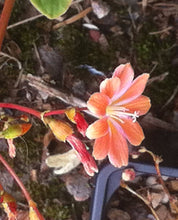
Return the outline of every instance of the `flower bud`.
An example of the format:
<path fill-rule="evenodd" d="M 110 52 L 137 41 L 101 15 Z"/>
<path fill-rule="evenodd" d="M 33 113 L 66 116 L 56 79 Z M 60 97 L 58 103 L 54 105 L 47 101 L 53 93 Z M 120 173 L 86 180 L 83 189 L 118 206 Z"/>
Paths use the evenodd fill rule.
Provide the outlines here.
<path fill-rule="evenodd" d="M 14 198 L 9 194 L 5 192 L 0 196 L 0 203 L 4 209 L 4 210 L 6 213 L 8 217 L 8 219 L 16 219 L 17 211 L 16 213 L 17 207 L 16 202 Z"/>
<path fill-rule="evenodd" d="M 70 108 L 68 109 L 67 109 L 65 113 L 69 120 L 78 126 L 77 127 L 77 128 L 80 133 L 84 136 L 85 136 L 86 130 L 88 128 L 88 124 L 81 113 L 74 108 Z"/>
<path fill-rule="evenodd" d="M 136 175 L 134 169 L 130 168 L 126 169 L 125 169 L 122 174 L 122 179 L 125 181 L 130 181 L 134 180 Z"/>
<path fill-rule="evenodd" d="M 32 125 L 29 123 L 26 123 L 22 124 L 16 124 L 8 125 L 8 127 L 4 130 L 1 132 L 1 136 L 6 139 L 13 139 L 19 137 L 23 135 L 30 129 Z"/>
<path fill-rule="evenodd" d="M 55 136 L 58 140 L 65 142 L 67 137 L 71 135 L 73 132 L 73 130 L 69 124 L 60 120 L 49 118 L 45 117 L 44 120 L 44 122 L 48 125 Z"/>
<path fill-rule="evenodd" d="M 29 219 L 32 220 L 46 220 L 44 218 L 38 210 L 36 206 L 36 203 L 31 200 L 29 202 Z"/>

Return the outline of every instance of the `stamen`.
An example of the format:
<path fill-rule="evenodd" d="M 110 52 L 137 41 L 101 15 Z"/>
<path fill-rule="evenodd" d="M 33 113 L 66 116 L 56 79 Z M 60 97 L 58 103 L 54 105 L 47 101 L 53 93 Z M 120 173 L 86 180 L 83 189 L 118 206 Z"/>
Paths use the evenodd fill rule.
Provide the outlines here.
<path fill-rule="evenodd" d="M 121 122 L 121 123 L 125 123 L 124 122 L 121 118 L 126 117 L 131 117 L 133 121 L 133 123 L 136 122 L 136 121 L 139 116 L 139 112 L 135 111 L 133 112 L 135 113 L 131 113 L 128 111 L 130 110 L 123 107 L 121 107 L 117 105 L 111 105 L 107 107 L 106 111 L 107 115 L 111 116 L 111 117 L 115 118 Z"/>

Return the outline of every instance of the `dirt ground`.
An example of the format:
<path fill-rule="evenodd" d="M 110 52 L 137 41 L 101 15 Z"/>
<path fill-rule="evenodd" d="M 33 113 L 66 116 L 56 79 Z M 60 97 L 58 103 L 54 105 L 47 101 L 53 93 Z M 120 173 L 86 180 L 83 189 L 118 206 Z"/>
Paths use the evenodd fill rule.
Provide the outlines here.
<path fill-rule="evenodd" d="M 150 73 L 150 77 L 145 94 L 151 98 L 152 106 L 149 114 L 139 119 L 146 137 L 143 143 L 146 147 L 162 157 L 164 166 L 178 167 L 178 75 L 177 71 L 178 65 L 178 1 L 154 0 L 109 0 L 93 1 L 87 0 L 75 1 L 64 15 L 55 20 L 50 20 L 39 14 L 28 1 L 17 0 L 12 14 L 0 55 L 0 102 L 10 102 L 33 108 L 40 111 L 62 109 L 72 105 L 77 106 L 86 102 L 92 93 L 98 91 L 99 84 L 106 77 L 110 77 L 115 67 L 120 64 L 130 62 L 133 67 L 136 76 L 144 72 Z M 13 161 L 7 157 L 7 146 L 3 139 L 0 143 L 0 150 L 24 183 L 46 220 L 89 220 L 89 210 L 90 198 L 93 187 L 93 178 L 89 178 L 85 173 L 81 165 L 66 174 L 58 175 L 54 174 L 55 170 L 60 170 L 60 164 L 49 168 L 45 162 L 45 154 L 54 155 L 66 152 L 70 147 L 56 141 L 49 133 L 46 127 L 38 120 L 34 118 L 30 118 L 34 127 L 21 139 L 15 140 L 17 155 Z M 154 219 L 148 208 L 134 197 L 129 197 L 126 191 L 119 189 L 111 203 L 110 210 L 107 215 L 106 219 L 119 219 L 144 220 Z M 17 200 L 19 210 L 25 213 L 27 206 L 22 195 L 13 180 L 4 169 L 0 168 L 0 181 L 4 183 L 7 191 L 13 195 Z M 160 198 L 162 191 L 151 190 L 157 194 L 155 209 L 161 213 L 166 213 L 159 220 L 177 219 L 171 215 L 167 199 Z M 142 194 L 146 193 L 151 186 L 146 184 L 149 176 L 140 178 L 136 183 L 135 190 L 142 190 Z M 136 161 L 152 163 L 149 157 L 143 156 Z M 4 113 L 17 116 L 19 112 L 7 109 Z M 177 194 L 178 189 L 177 185 L 170 188 L 171 193 Z M 87 120 L 91 123 L 95 119 L 90 115 L 85 114 Z M 4 211 L 0 212 L 0 219 L 5 220 Z M 168 185 L 175 179 L 166 179 Z M 84 10 L 88 10 L 86 15 L 81 14 Z M 82 140 L 91 146 L 87 139 Z M 4 1 L 0 1 L 1 9 Z"/>

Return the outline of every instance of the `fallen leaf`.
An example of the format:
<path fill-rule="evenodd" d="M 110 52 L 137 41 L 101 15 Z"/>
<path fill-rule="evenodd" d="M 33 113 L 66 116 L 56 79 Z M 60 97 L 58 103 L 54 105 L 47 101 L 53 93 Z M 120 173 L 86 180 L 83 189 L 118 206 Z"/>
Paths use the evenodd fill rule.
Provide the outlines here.
<path fill-rule="evenodd" d="M 46 164 L 49 166 L 47 167 L 57 168 L 54 171 L 54 173 L 59 175 L 67 173 L 78 166 L 80 163 L 80 161 L 77 155 L 75 150 L 72 149 L 67 152 L 62 154 L 50 155 L 52 156 L 47 157 L 46 162 Z"/>

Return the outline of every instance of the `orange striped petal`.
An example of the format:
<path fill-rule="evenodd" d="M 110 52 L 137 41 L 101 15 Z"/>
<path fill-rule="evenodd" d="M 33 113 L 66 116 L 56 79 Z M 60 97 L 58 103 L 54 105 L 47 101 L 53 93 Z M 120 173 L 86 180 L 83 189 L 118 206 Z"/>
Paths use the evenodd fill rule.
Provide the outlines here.
<path fill-rule="evenodd" d="M 143 92 L 145 88 L 147 81 L 149 77 L 149 74 L 143 74 L 139 76 L 133 81 L 133 82 L 131 86 L 125 93 L 126 94 L 122 94 L 124 95 L 122 96 L 114 103 L 119 102 L 119 104 L 124 104 L 129 102 L 135 99 L 140 96 Z"/>
<path fill-rule="evenodd" d="M 44 118 L 44 122 L 48 125 L 55 136 L 58 140 L 65 142 L 67 137 L 71 135 L 73 132 L 73 130 L 71 126 L 67 123 L 60 120 L 46 117 Z"/>
<path fill-rule="evenodd" d="M 100 119 L 96 121 L 87 128 L 86 135 L 89 139 L 94 139 L 99 138 L 105 135 L 107 134 L 105 133 L 107 133 L 109 129 L 107 119 L 107 117 Z"/>
<path fill-rule="evenodd" d="M 106 79 L 103 81 L 102 82 L 100 85 L 100 92 L 105 94 L 106 95 L 111 98 L 117 93 L 118 93 L 120 86 L 120 79 L 116 77 L 114 78 Z"/>
<path fill-rule="evenodd" d="M 133 120 L 129 118 L 125 119 L 121 119 L 123 120 L 123 123 L 120 123 L 120 125 L 122 128 L 126 137 L 131 144 L 135 146 L 136 146 L 140 145 L 143 140 L 145 137 L 142 129 L 138 122 L 133 122 Z"/>
<path fill-rule="evenodd" d="M 108 156 L 111 163 L 112 164 L 116 167 L 120 167 L 128 165 L 128 147 L 126 139 L 123 136 L 119 131 L 117 127 L 117 122 L 113 123 L 114 120 L 110 121 L 109 125 L 110 123 L 111 134 L 110 141 L 108 145 L 109 145 L 109 151 Z"/>
<path fill-rule="evenodd" d="M 100 93 L 94 93 L 89 99 L 87 103 L 87 106 L 89 110 L 97 116 L 100 117 L 105 115 L 106 113 L 106 108 L 108 105 L 110 101 L 109 97 L 104 94 Z"/>
<path fill-rule="evenodd" d="M 149 110 L 151 106 L 150 99 L 148 97 L 141 95 L 141 96 L 130 102 L 122 106 L 124 107 L 131 113 L 137 112 L 139 116 L 142 115 L 146 114 Z"/>
<path fill-rule="evenodd" d="M 124 65 L 123 64 L 118 66 L 114 71 L 113 76 L 114 77 L 119 77 L 119 78 L 121 82 L 119 96 L 121 96 L 130 86 L 133 80 L 134 76 L 134 72 L 130 63 L 128 63 Z"/>
<path fill-rule="evenodd" d="M 96 160 L 100 160 L 104 159 L 107 155 L 109 150 L 109 145 L 110 137 L 108 132 L 106 135 L 100 138 L 96 139 L 94 144 L 93 151 L 93 155 Z"/>

